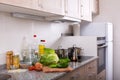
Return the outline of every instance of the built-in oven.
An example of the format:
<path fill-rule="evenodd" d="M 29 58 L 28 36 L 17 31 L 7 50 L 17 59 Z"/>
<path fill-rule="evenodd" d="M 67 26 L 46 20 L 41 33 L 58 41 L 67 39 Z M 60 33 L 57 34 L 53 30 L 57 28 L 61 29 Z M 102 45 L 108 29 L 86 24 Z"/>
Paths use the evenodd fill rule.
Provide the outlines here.
<path fill-rule="evenodd" d="M 98 63 L 97 64 L 98 68 L 97 72 L 99 73 L 105 69 L 106 67 L 106 48 L 107 46 L 105 42 L 105 37 L 101 37 L 99 38 L 98 38 L 97 51 L 98 59 Z"/>

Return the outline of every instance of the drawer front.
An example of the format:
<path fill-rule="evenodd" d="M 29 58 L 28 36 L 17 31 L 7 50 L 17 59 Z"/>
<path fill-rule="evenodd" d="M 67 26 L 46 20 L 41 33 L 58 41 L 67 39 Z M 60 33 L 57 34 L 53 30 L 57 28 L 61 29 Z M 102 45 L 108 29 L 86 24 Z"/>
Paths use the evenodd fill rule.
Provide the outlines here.
<path fill-rule="evenodd" d="M 104 69 L 102 72 L 97 75 L 97 80 L 106 80 L 106 74 L 105 76 L 106 72 Z"/>
<path fill-rule="evenodd" d="M 96 74 L 94 73 L 87 73 L 85 78 L 87 78 L 84 80 L 96 80 Z"/>
<path fill-rule="evenodd" d="M 85 71 L 84 67 L 85 66 L 81 67 L 71 72 L 70 72 L 62 77 L 56 80 L 85 80 L 85 75 L 84 77 L 85 73 L 84 71 Z"/>
<path fill-rule="evenodd" d="M 97 76 L 97 60 L 95 60 L 89 63 L 85 66 L 86 78 L 85 76 L 86 79 L 84 80 L 96 80 Z"/>
<path fill-rule="evenodd" d="M 89 72 L 91 73 L 92 72 L 96 74 L 97 74 L 97 60 L 95 60 L 87 64 L 85 68 L 86 72 L 90 73 Z"/>

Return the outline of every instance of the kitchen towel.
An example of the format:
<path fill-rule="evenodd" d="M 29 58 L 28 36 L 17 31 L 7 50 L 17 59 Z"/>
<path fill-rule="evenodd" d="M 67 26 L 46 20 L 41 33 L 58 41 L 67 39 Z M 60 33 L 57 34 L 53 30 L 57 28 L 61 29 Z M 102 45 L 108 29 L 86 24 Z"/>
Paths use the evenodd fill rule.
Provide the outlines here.
<path fill-rule="evenodd" d="M 78 23 L 76 24 L 74 24 L 72 25 L 73 29 L 73 36 L 80 36 L 80 24 Z"/>

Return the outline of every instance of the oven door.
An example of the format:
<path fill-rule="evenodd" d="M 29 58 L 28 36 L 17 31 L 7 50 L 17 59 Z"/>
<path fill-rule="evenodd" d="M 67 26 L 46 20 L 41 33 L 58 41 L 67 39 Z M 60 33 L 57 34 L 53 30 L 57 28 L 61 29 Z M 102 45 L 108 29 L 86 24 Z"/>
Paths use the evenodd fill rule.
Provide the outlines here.
<path fill-rule="evenodd" d="M 98 51 L 97 53 L 98 57 L 98 66 L 97 64 L 98 68 L 97 72 L 100 73 L 101 71 L 105 69 L 106 63 L 106 49 L 107 45 L 106 44 L 105 44 L 98 45 L 98 49 L 97 47 Z"/>

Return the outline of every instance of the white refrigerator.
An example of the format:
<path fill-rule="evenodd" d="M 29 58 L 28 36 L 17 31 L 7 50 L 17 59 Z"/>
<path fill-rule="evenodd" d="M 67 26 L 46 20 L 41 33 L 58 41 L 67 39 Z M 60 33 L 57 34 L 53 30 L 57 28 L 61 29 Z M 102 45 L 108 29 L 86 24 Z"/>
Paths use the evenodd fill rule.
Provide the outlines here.
<path fill-rule="evenodd" d="M 102 37 L 106 37 L 106 46 L 107 44 L 106 53 L 106 80 L 113 80 L 113 24 L 111 23 L 89 23 L 87 24 L 81 24 L 80 31 L 80 35 L 83 36 L 91 36 Z"/>

